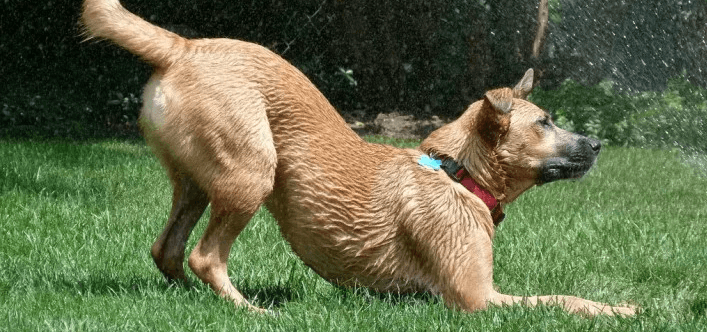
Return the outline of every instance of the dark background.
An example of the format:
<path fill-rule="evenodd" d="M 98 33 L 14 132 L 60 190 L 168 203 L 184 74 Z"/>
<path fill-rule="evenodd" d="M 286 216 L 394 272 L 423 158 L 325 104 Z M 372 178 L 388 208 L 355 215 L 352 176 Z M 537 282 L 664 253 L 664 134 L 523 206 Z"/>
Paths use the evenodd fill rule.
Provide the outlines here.
<path fill-rule="evenodd" d="M 663 89 L 668 79 L 682 75 L 694 85 L 707 87 L 707 0 L 668 1 L 650 0 L 602 1 L 550 0 L 547 32 L 538 55 L 533 57 L 532 43 L 537 39 L 539 1 L 515 0 L 447 0 L 337 0 L 190 1 L 184 0 L 123 0 L 124 7 L 151 22 L 189 37 L 229 37 L 259 43 L 280 54 L 305 73 L 323 92 L 348 121 L 370 121 L 379 113 L 399 112 L 422 119 L 437 115 L 445 119 L 454 117 L 488 88 L 514 84 L 530 66 L 535 68 L 537 81 L 544 89 L 552 89 L 568 78 L 589 86 L 608 78 L 619 93 L 632 94 Z M 122 49 L 105 42 L 83 42 L 77 22 L 81 1 L 58 0 L 35 3 L 23 0 L 0 0 L 0 117 L 0 137 L 52 137 L 81 138 L 136 136 L 141 90 L 150 74 L 150 68 Z"/>

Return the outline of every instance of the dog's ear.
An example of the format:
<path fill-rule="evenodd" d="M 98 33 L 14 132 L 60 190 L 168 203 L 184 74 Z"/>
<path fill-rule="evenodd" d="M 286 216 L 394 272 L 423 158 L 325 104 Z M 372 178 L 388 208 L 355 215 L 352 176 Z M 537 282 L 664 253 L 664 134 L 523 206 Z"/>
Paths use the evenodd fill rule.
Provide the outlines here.
<path fill-rule="evenodd" d="M 506 88 L 501 88 L 503 89 L 498 89 L 487 91 L 484 97 L 486 106 L 490 106 L 497 111 L 503 114 L 506 114 L 510 112 L 512 104 L 512 100 L 515 95 L 515 90 L 511 90 Z"/>
<path fill-rule="evenodd" d="M 490 152 L 498 145 L 499 140 L 508 130 L 510 126 L 510 112 L 512 108 L 513 90 L 509 88 L 502 88 L 487 92 L 483 99 L 472 104 L 462 116 L 456 120 L 445 125 L 434 131 L 420 144 L 419 149 L 427 154 L 431 154 L 444 158 L 451 158 L 458 161 L 469 160 L 479 160 L 489 156 Z M 484 149 L 479 150 L 480 146 Z"/>
<path fill-rule="evenodd" d="M 513 97 L 521 99 L 527 99 L 527 96 L 532 92 L 533 88 L 534 70 L 531 68 L 526 71 L 523 77 L 516 85 L 513 89 Z"/>
<path fill-rule="evenodd" d="M 502 88 L 488 91 L 485 95 L 482 109 L 477 118 L 478 131 L 482 138 L 492 146 L 496 146 L 498 139 L 504 135 L 508 131 L 510 124 L 510 118 L 509 114 L 512 108 L 512 102 L 514 95 L 514 90 L 507 88 Z"/>

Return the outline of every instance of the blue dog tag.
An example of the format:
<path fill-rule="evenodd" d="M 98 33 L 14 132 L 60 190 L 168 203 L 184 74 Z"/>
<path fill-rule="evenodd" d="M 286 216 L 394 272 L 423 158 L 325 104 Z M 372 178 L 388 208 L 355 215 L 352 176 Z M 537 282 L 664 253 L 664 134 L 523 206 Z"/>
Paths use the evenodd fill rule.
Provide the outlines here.
<path fill-rule="evenodd" d="M 422 155 L 418 161 L 418 164 L 425 167 L 430 168 L 434 170 L 439 170 L 442 162 L 438 160 L 432 158 L 427 155 Z"/>

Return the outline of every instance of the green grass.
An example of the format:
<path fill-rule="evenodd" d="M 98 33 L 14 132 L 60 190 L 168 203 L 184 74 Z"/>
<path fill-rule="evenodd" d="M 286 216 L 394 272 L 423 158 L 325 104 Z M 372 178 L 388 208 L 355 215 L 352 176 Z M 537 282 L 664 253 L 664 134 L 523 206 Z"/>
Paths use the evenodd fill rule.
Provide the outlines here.
<path fill-rule="evenodd" d="M 280 237 L 275 220 L 263 209 L 235 242 L 229 268 L 235 284 L 257 305 L 272 306 L 278 315 L 254 315 L 217 298 L 189 272 L 193 286 L 168 287 L 149 256 L 149 249 L 167 217 L 172 191 L 159 164 L 142 142 L 106 142 L 77 144 L 62 142 L 0 142 L 0 330 L 154 330 L 177 331 L 214 330 L 257 330 L 371 331 L 411 330 L 428 331 L 490 330 L 707 331 L 707 178 L 699 176 L 673 152 L 623 148 L 606 148 L 593 172 L 580 181 L 554 183 L 528 191 L 506 210 L 507 216 L 495 238 L 495 281 L 502 292 L 518 295 L 545 294 L 569 294 L 612 303 L 627 301 L 643 306 L 644 313 L 629 319 L 603 317 L 589 319 L 567 314 L 555 306 L 530 309 L 518 306 L 468 314 L 446 309 L 438 298 L 427 295 L 405 296 L 378 294 L 362 289 L 341 289 L 328 284 L 303 265 Z M 189 242 L 188 250 L 193 247 L 205 225 L 202 219 Z"/>

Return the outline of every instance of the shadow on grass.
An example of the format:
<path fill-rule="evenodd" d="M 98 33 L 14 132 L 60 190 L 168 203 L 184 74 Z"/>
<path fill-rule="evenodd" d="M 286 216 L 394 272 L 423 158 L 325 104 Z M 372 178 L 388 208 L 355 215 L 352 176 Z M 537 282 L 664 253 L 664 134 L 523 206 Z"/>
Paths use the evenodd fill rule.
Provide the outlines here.
<path fill-rule="evenodd" d="M 39 276 L 32 281 L 34 287 L 44 288 L 49 287 L 53 292 L 74 294 L 80 296 L 145 296 L 149 294 L 176 292 L 191 298 L 206 292 L 216 297 L 210 288 L 198 280 L 190 278 L 188 282 L 176 281 L 168 281 L 161 276 L 132 276 L 110 275 L 97 273 L 82 276 L 59 274 Z M 277 308 L 298 297 L 290 286 L 282 285 L 273 285 L 262 287 L 238 287 L 241 292 L 250 302 L 260 306 Z"/>
<path fill-rule="evenodd" d="M 158 272 L 141 274 L 127 274 L 98 269 L 83 272 L 75 271 L 45 271 L 26 276 L 21 269 L 6 270 L 6 278 L 9 282 L 4 284 L 0 283 L 0 292 L 22 294 L 32 290 L 46 291 L 75 298 L 97 296 L 121 298 L 163 298 L 169 300 L 175 298 L 183 300 L 198 302 L 208 298 L 218 299 L 208 286 L 192 276 L 188 276 L 188 282 L 168 282 Z M 259 281 L 255 280 L 234 280 L 236 286 L 250 303 L 260 307 L 278 309 L 293 301 L 311 301 L 318 293 L 304 288 L 309 286 L 300 283 Z M 429 293 L 382 293 L 361 287 L 352 288 L 336 286 L 332 295 L 340 301 L 355 303 L 382 303 L 386 306 L 402 306 L 417 307 L 440 303 L 442 299 Z M 701 311 L 703 304 L 696 301 L 694 310 Z"/>
<path fill-rule="evenodd" d="M 173 288 L 182 288 L 176 285 L 167 283 L 162 277 L 132 276 L 128 277 L 122 276 L 113 276 L 97 274 L 92 274 L 81 277 L 62 275 L 56 276 L 56 278 L 51 286 L 55 291 L 59 292 L 98 295 L 138 295 L 158 291 L 166 291 Z M 190 285 L 180 285 L 188 289 L 193 288 L 197 288 Z M 50 280 L 46 280 L 42 282 L 50 282 Z"/>
<path fill-rule="evenodd" d="M 293 290 L 293 288 L 285 285 L 273 285 L 259 288 L 243 287 L 236 286 L 248 301 L 257 306 L 263 307 L 278 308 L 290 301 L 300 297 Z"/>
<path fill-rule="evenodd" d="M 82 277 L 66 275 L 57 275 L 53 277 L 45 277 L 43 281 L 36 281 L 50 284 L 54 291 L 83 295 L 120 296 L 144 296 L 151 294 L 169 292 L 176 292 L 191 298 L 206 292 L 212 293 L 208 286 L 195 279 L 190 278 L 188 282 L 169 282 L 160 276 L 114 276 L 99 274 L 93 274 Z M 426 305 L 439 302 L 440 298 L 428 293 L 381 293 L 363 287 L 349 288 L 336 286 L 338 295 L 343 299 L 351 298 L 356 301 L 381 301 L 393 305 Z M 277 309 L 289 302 L 300 298 L 301 294 L 298 288 L 285 284 L 276 284 L 274 285 L 246 285 L 237 287 L 247 300 L 257 306 Z"/>
<path fill-rule="evenodd" d="M 337 295 L 343 300 L 352 299 L 350 300 L 369 302 L 379 301 L 387 303 L 393 306 L 402 305 L 410 306 L 423 305 L 440 302 L 440 298 L 428 293 L 383 293 L 374 291 L 363 287 L 350 288 L 333 285 L 337 290 Z M 296 301 L 303 296 L 301 291 L 296 287 L 285 285 L 274 285 L 262 287 L 238 287 L 241 292 L 249 301 L 257 306 L 276 309 L 291 301 Z M 307 296 L 315 296 L 311 294 Z"/>
<path fill-rule="evenodd" d="M 703 296 L 703 297 L 696 299 L 692 301 L 691 302 L 689 306 L 690 310 L 696 317 L 707 316 L 707 297 Z"/>
<path fill-rule="evenodd" d="M 365 300 L 372 301 L 376 300 L 388 303 L 394 306 L 399 305 L 427 305 L 431 303 L 438 303 L 441 299 L 433 294 L 426 292 L 393 293 L 387 292 L 379 292 L 363 287 L 357 287 L 351 288 L 339 286 L 335 286 L 338 292 L 343 299 L 350 297 L 358 297 Z"/>

